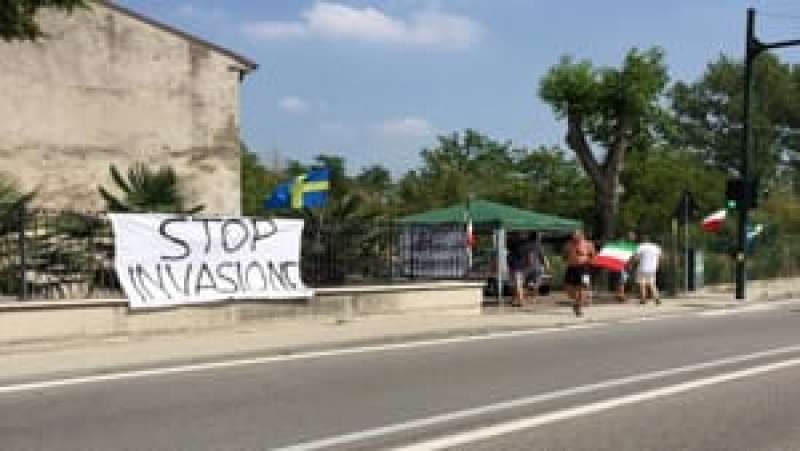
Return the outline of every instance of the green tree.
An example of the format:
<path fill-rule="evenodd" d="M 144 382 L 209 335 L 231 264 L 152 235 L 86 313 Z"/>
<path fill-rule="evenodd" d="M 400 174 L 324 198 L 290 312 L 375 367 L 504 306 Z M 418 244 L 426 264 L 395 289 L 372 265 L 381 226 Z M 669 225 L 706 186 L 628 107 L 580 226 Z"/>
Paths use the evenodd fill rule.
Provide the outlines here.
<path fill-rule="evenodd" d="M 594 206 L 591 181 L 586 177 L 577 161 L 568 157 L 564 150 L 557 148 L 541 147 L 532 151 L 518 151 L 514 163 L 516 177 L 513 186 L 521 192 L 520 200 L 508 199 L 508 203 L 541 212 L 580 220 L 586 222 L 592 219 Z"/>
<path fill-rule="evenodd" d="M 708 165 L 703 161 L 702 156 L 690 152 L 670 150 L 666 148 L 657 148 L 647 152 L 634 152 L 629 155 L 621 180 L 625 190 L 621 197 L 622 205 L 619 220 L 620 230 L 643 232 L 657 237 L 669 232 L 669 226 L 683 191 L 690 191 L 693 195 L 702 216 L 723 207 L 725 172 Z M 695 218 L 698 224 L 700 218 Z"/>
<path fill-rule="evenodd" d="M 382 171 L 375 169 L 362 173 L 362 177 L 353 178 L 347 175 L 345 158 L 324 154 L 317 156 L 311 164 L 305 164 L 298 161 L 289 161 L 286 180 L 315 168 L 324 167 L 330 169 L 330 187 L 327 205 L 320 208 L 296 210 L 286 209 L 276 212 L 282 216 L 301 217 L 306 221 L 303 239 L 303 253 L 304 267 L 317 268 L 313 273 L 318 279 L 310 280 L 311 283 L 341 282 L 348 274 L 363 274 L 375 271 L 382 260 L 375 260 L 375 256 L 380 254 L 387 241 L 381 234 L 385 231 L 375 226 L 373 221 L 382 213 L 369 204 L 370 197 L 366 193 L 367 182 L 382 183 L 383 176 Z M 359 186 L 359 181 L 366 185 Z"/>
<path fill-rule="evenodd" d="M 105 201 L 107 210 L 114 212 L 146 212 L 192 214 L 197 213 L 205 207 L 200 205 L 185 209 L 186 200 L 179 187 L 178 178 L 174 169 L 168 166 L 163 166 L 156 170 L 152 170 L 142 163 L 136 163 L 128 169 L 126 181 L 114 164 L 110 165 L 109 169 L 115 185 L 122 193 L 122 197 L 118 198 L 103 187 L 98 187 L 99 192 Z"/>
<path fill-rule="evenodd" d="M 0 0 L 0 39 L 7 42 L 15 40 L 34 40 L 46 35 L 38 24 L 36 16 L 40 10 L 50 8 L 68 13 L 72 13 L 75 9 L 88 7 L 88 0 Z"/>
<path fill-rule="evenodd" d="M 511 142 L 501 142 L 472 130 L 439 137 L 438 146 L 421 151 L 423 163 L 420 168 L 410 171 L 400 180 L 395 188 L 401 213 L 413 213 L 466 201 L 469 197 L 482 198 L 518 207 L 587 221 L 593 210 L 591 183 L 582 171 L 578 162 L 571 158 L 561 149 L 542 147 L 533 150 L 522 147 L 514 147 Z"/>
<path fill-rule="evenodd" d="M 394 186 L 391 174 L 387 169 L 379 165 L 375 165 L 363 169 L 353 180 L 355 190 L 365 203 L 364 207 L 376 217 L 394 217 L 396 203 Z"/>
<path fill-rule="evenodd" d="M 761 218 L 755 217 L 754 222 L 761 220 L 777 225 L 780 232 L 789 235 L 794 235 L 796 240 L 800 240 L 800 195 L 785 191 L 772 193 L 760 209 Z"/>
<path fill-rule="evenodd" d="M 503 196 L 505 181 L 513 169 L 513 151 L 510 142 L 499 142 L 468 128 L 465 132 L 438 137 L 438 144 L 434 147 L 425 149 L 420 153 L 424 164 L 417 170 L 409 171 L 398 183 L 398 196 L 405 212 L 419 211 L 465 201 L 471 196 L 492 199 L 497 199 Z"/>
<path fill-rule="evenodd" d="M 286 176 L 282 171 L 271 170 L 262 165 L 257 154 L 249 150 L 245 143 L 241 143 L 241 193 L 242 213 L 247 216 L 261 216 L 265 214 L 264 203 L 274 189 Z"/>
<path fill-rule="evenodd" d="M 679 132 L 669 138 L 676 147 L 695 149 L 703 154 L 706 160 L 718 167 L 733 172 L 738 172 L 740 166 L 743 114 L 743 78 L 744 68 L 742 62 L 723 55 L 709 65 L 700 79 L 692 83 L 677 82 L 671 91 L 672 106 L 678 119 Z M 754 67 L 753 126 L 753 147 L 755 171 L 771 189 L 785 182 L 793 185 L 796 193 L 800 193 L 800 187 L 796 183 L 800 166 L 800 65 L 783 64 L 776 56 L 766 53 L 758 58 Z"/>
<path fill-rule="evenodd" d="M 22 203 L 26 203 L 33 199 L 35 192 L 24 193 L 12 177 L 8 174 L 4 172 L 0 172 L 0 208 L 4 207 L 11 207 Z"/>
<path fill-rule="evenodd" d="M 566 142 L 574 153 L 594 186 L 597 218 L 598 234 L 601 238 L 609 238 L 615 234 L 616 219 L 619 211 L 621 188 L 620 181 L 626 153 L 634 147 L 652 142 L 654 126 L 663 115 L 659 103 L 668 81 L 667 71 L 663 61 L 663 52 L 656 47 L 643 52 L 635 49 L 628 52 L 621 68 L 595 68 L 590 61 L 575 62 L 569 57 L 563 57 L 559 64 L 551 68 L 541 81 L 539 94 L 542 99 L 550 105 L 557 115 L 567 121 Z M 595 152 L 592 148 L 592 142 L 604 148 L 604 152 Z M 602 161 L 598 159 L 598 155 L 603 155 Z"/>
<path fill-rule="evenodd" d="M 377 165 L 362 169 L 360 174 L 356 176 L 355 181 L 356 184 L 363 189 L 378 193 L 385 193 L 391 189 L 392 183 L 391 173 L 385 168 L 378 165 Z"/>

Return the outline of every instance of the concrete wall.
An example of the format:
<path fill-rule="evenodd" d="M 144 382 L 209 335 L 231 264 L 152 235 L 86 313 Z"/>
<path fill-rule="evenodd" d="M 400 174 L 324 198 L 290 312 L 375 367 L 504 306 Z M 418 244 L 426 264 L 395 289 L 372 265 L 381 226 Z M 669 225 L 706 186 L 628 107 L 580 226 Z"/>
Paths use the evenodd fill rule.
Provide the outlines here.
<path fill-rule="evenodd" d="M 0 43 L 0 169 L 11 173 L 19 184 L 28 189 L 39 188 L 38 204 L 50 208 L 102 209 L 104 205 L 97 191 L 98 184 L 113 188 L 108 169 L 110 162 L 125 170 L 134 162 L 142 161 L 152 165 L 170 164 L 175 168 L 192 203 L 204 203 L 209 213 L 238 214 L 240 209 L 239 180 L 239 62 L 199 43 L 158 28 L 97 3 L 91 10 L 77 12 L 68 18 L 57 12 L 42 13 L 41 20 L 50 37 L 35 43 Z"/>
<path fill-rule="evenodd" d="M 446 282 L 408 286 L 372 287 L 317 289 L 315 298 L 308 300 L 232 301 L 220 303 L 195 305 L 146 311 L 130 311 L 125 300 L 53 301 L 49 302 L 33 301 L 0 303 L 0 346 L 7 344 L 46 342 L 75 339 L 88 339 L 115 336 L 134 336 L 230 328 L 251 322 L 260 322 L 276 320 L 325 319 L 333 321 L 346 321 L 361 316 L 380 314 L 424 313 L 449 314 L 480 314 L 482 299 L 482 283 Z"/>

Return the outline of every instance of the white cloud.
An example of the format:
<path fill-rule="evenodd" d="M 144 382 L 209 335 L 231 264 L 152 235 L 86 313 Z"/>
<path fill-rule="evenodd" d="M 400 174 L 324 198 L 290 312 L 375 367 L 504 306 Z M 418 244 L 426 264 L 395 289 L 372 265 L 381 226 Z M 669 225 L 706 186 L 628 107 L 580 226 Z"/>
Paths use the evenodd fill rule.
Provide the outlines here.
<path fill-rule="evenodd" d="M 298 97 L 294 96 L 288 96 L 284 97 L 278 101 L 278 106 L 286 112 L 299 115 L 307 112 L 309 108 L 308 103 L 304 100 Z"/>
<path fill-rule="evenodd" d="M 261 39 L 272 40 L 287 39 L 306 35 L 309 31 L 301 23 L 289 22 L 275 22 L 264 21 L 245 24 L 242 28 L 243 32 L 247 35 Z"/>
<path fill-rule="evenodd" d="M 225 12 L 221 9 L 212 7 L 200 6 L 194 3 L 184 2 L 179 6 L 177 10 L 180 15 L 193 20 L 210 21 L 216 21 L 224 18 Z"/>
<path fill-rule="evenodd" d="M 374 132 L 380 136 L 386 138 L 423 138 L 435 135 L 437 131 L 433 125 L 425 119 L 416 117 L 407 117 L 388 120 L 372 128 Z"/>
<path fill-rule="evenodd" d="M 374 7 L 357 8 L 331 2 L 318 2 L 302 13 L 303 19 L 295 22 L 267 21 L 254 22 L 244 25 L 242 29 L 245 33 L 255 38 L 269 40 L 313 36 L 328 38 L 348 39 L 369 42 L 411 46 L 446 48 L 467 48 L 479 40 L 483 30 L 480 24 L 467 17 L 447 14 L 434 11 L 424 11 L 415 13 L 407 19 L 389 16 Z"/>

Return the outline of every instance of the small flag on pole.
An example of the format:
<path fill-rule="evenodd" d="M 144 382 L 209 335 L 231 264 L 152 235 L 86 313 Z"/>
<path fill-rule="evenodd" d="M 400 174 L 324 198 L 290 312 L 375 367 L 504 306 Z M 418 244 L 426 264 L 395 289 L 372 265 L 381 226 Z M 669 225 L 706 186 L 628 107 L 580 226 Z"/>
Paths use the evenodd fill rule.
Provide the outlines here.
<path fill-rule="evenodd" d="M 475 238 L 471 216 L 467 213 L 465 213 L 466 229 L 465 244 L 467 260 L 467 265 L 468 271 L 472 266 L 473 258 L 472 251 L 475 245 Z"/>
<path fill-rule="evenodd" d="M 747 227 L 746 236 L 747 241 L 751 241 L 752 240 L 757 236 L 762 233 L 764 228 L 762 224 L 756 224 Z"/>
<path fill-rule="evenodd" d="M 476 243 L 476 239 L 473 228 L 473 224 L 471 218 L 467 219 L 466 232 L 466 244 L 468 248 L 474 248 Z"/>
<path fill-rule="evenodd" d="M 607 243 L 593 260 L 591 265 L 615 272 L 621 272 L 636 253 L 639 246 L 635 243 L 621 241 Z"/>
<path fill-rule="evenodd" d="M 724 208 L 706 217 L 702 222 L 702 229 L 708 232 L 718 232 L 722 228 L 727 216 L 727 212 Z"/>

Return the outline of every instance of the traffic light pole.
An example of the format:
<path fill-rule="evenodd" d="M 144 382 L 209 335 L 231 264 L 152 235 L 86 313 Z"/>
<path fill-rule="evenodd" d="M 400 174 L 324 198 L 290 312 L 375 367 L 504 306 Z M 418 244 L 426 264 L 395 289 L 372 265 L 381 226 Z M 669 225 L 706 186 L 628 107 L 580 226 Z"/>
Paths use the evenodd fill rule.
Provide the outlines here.
<path fill-rule="evenodd" d="M 747 13 L 745 57 L 743 129 L 740 176 L 744 184 L 752 186 L 753 178 L 751 174 L 751 146 L 752 124 L 751 112 L 752 108 L 753 74 L 753 64 L 756 57 L 761 53 L 766 50 L 800 45 L 800 40 L 783 41 L 772 43 L 763 43 L 755 37 L 755 12 L 754 8 L 748 8 Z M 738 206 L 738 220 L 736 262 L 736 299 L 745 299 L 746 270 L 745 259 L 746 238 L 749 206 L 740 199 Z"/>
<path fill-rule="evenodd" d="M 744 84 L 744 101 L 742 147 L 740 177 L 745 184 L 749 180 L 750 170 L 750 144 L 752 128 L 751 117 L 752 90 L 753 86 L 752 74 L 753 62 L 755 58 L 760 52 L 754 34 L 755 10 L 749 7 L 747 14 Z M 736 270 L 736 278 L 735 299 L 746 299 L 745 287 L 746 283 L 745 249 L 746 243 L 746 227 L 748 220 L 748 211 L 739 198 L 737 208 L 738 216 L 736 260 L 735 266 Z"/>

